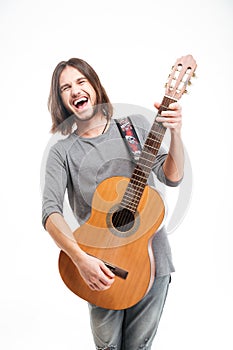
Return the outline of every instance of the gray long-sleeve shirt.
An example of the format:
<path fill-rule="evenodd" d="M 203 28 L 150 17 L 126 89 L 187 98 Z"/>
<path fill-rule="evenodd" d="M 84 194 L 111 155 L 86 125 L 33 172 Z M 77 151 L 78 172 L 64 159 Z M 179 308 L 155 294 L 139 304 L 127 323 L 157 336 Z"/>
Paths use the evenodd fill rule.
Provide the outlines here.
<path fill-rule="evenodd" d="M 75 217 L 80 225 L 87 221 L 90 215 L 92 199 L 95 190 L 98 184 L 107 178 L 115 176 L 122 176 L 130 178 L 133 172 L 135 165 L 124 141 L 121 136 L 114 120 L 112 120 L 109 128 L 106 133 L 93 138 L 82 138 L 73 133 L 63 140 L 61 140 L 51 147 L 48 155 L 45 176 L 45 183 L 43 193 L 43 198 L 42 221 L 44 226 L 48 216 L 55 212 L 63 214 L 64 195 L 67 189 L 69 202 Z M 169 243 L 165 231 L 162 227 L 153 239 L 153 248 L 156 261 L 156 272 L 157 276 L 165 275 L 174 271 Z M 162 183 L 171 186 L 175 186 L 179 183 L 170 182 L 165 176 L 162 167 L 167 155 L 161 147 L 156 159 L 153 172 Z M 142 145 L 146 138 L 149 128 L 149 122 L 142 116 L 130 116 Z M 155 186 L 153 173 L 151 173 L 148 180 L 149 186 Z"/>

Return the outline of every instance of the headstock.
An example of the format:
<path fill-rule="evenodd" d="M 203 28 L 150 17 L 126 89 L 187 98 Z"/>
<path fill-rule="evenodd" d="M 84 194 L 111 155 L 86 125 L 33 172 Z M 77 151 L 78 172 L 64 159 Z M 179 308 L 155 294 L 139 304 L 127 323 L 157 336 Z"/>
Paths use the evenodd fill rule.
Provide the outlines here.
<path fill-rule="evenodd" d="M 182 94 L 186 92 L 187 85 L 191 84 L 190 80 L 193 75 L 194 77 L 194 73 L 197 66 L 196 62 L 192 56 L 193 55 L 185 55 L 187 56 L 183 56 L 176 61 L 174 67 L 173 65 L 172 70 L 169 75 L 168 80 L 165 86 L 166 89 L 165 92 L 166 95 L 177 100 L 181 98 Z"/>

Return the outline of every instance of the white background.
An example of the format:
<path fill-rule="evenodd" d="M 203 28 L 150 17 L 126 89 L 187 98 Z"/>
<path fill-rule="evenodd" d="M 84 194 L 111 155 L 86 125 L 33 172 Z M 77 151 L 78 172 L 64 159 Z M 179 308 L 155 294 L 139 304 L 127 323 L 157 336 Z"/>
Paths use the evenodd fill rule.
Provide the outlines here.
<path fill-rule="evenodd" d="M 52 72 L 58 62 L 74 57 L 83 58 L 91 64 L 99 75 L 113 103 L 132 103 L 151 109 L 154 101 L 162 99 L 163 86 L 171 66 L 178 57 L 191 53 L 198 62 L 197 79 L 190 90 L 190 95 L 182 98 L 184 120 L 183 139 L 191 161 L 194 181 L 190 208 L 183 222 L 170 237 L 176 269 L 165 309 L 153 349 L 163 350 L 232 349 L 232 295 L 233 291 L 232 224 L 232 120 L 233 4 L 231 0 L 197 0 L 119 1 L 101 0 L 97 1 L 61 0 L 52 1 L 6 0 L 0 3 L 0 28 L 1 50 L 0 60 L 1 136 L 1 203 L 0 306 L 0 347 L 5 350 L 21 349 L 26 350 L 95 349 L 92 342 L 86 304 L 68 291 L 61 281 L 57 269 L 57 259 L 59 251 L 41 225 L 40 168 L 44 150 L 49 140 L 50 116 L 47 110 L 47 100 Z"/>

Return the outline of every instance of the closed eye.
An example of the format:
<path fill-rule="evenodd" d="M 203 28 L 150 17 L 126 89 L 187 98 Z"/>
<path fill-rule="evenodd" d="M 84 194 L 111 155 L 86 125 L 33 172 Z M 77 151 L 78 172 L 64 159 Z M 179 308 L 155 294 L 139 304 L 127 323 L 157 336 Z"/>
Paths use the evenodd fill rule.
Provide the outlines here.
<path fill-rule="evenodd" d="M 60 87 L 60 92 L 62 93 L 64 91 L 68 91 L 70 89 L 70 85 L 64 85 Z"/>
<path fill-rule="evenodd" d="M 82 80 L 78 80 L 78 83 L 82 85 L 83 84 L 87 81 L 83 79 Z"/>

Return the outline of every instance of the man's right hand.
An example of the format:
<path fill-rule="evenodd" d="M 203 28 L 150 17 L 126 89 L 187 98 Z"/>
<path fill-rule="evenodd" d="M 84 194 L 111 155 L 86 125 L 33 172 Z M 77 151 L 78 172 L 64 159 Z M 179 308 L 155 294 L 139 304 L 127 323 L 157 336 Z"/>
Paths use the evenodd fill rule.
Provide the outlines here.
<path fill-rule="evenodd" d="M 111 271 L 102 261 L 94 257 L 89 255 L 82 251 L 81 257 L 79 253 L 79 256 L 78 260 L 72 260 L 78 269 L 81 276 L 90 289 L 94 291 L 101 291 L 109 289 L 113 283 L 115 275 Z"/>

